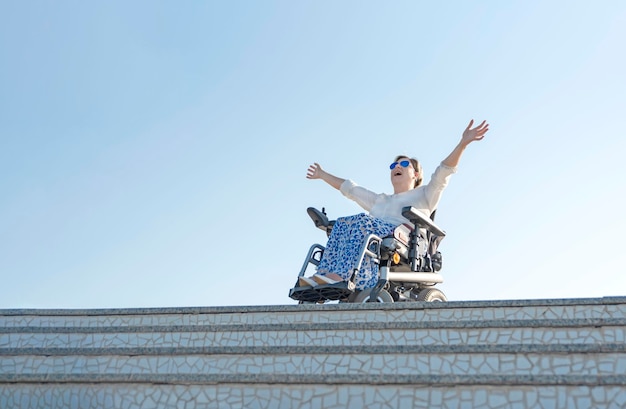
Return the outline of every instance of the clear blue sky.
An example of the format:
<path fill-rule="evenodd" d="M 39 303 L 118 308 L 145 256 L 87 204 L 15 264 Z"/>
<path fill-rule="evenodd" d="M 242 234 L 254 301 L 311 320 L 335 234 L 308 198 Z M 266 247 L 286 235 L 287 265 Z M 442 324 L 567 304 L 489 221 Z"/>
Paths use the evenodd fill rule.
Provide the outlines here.
<path fill-rule="evenodd" d="M 296 303 L 287 297 L 311 243 L 326 241 L 305 213 L 308 206 L 325 207 L 332 218 L 362 211 L 322 181 L 305 179 L 306 169 L 315 160 L 329 171 L 379 192 L 391 192 L 388 164 L 399 152 L 419 158 L 428 176 L 455 145 L 470 118 L 491 123 L 486 139 L 469 147 L 440 204 L 437 223 L 449 233 L 441 245 L 444 258 L 442 290 L 453 300 L 551 298 L 626 295 L 625 207 L 626 195 L 622 158 L 626 149 L 624 114 L 626 110 L 626 1 L 479 1 L 475 2 L 375 1 L 4 1 L 0 3 L 0 308 L 82 308 L 259 305 Z"/>

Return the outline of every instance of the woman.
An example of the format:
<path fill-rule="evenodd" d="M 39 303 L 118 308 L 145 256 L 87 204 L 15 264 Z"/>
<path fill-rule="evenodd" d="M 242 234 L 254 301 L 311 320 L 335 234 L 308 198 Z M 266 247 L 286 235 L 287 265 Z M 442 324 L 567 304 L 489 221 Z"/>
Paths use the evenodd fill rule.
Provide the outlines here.
<path fill-rule="evenodd" d="M 436 209 L 442 193 L 452 174 L 456 172 L 457 166 L 466 147 L 472 142 L 482 140 L 488 129 L 486 121 L 473 128 L 474 121 L 472 119 L 464 131 L 460 142 L 435 170 L 428 184 L 422 186 L 422 168 L 417 160 L 403 155 L 398 156 L 390 166 L 390 177 L 394 191 L 393 195 L 375 193 L 357 185 L 352 181 L 337 177 L 323 170 L 319 164 L 315 163 L 309 167 L 306 177 L 310 179 L 321 179 L 364 208 L 369 214 L 362 213 L 358 215 L 338 218 L 333 227 L 316 274 L 312 277 L 300 277 L 299 285 L 304 286 L 331 283 L 350 279 L 352 269 L 356 262 L 364 239 L 370 234 L 375 234 L 381 237 L 391 234 L 397 225 L 410 222 L 400 214 L 404 206 L 412 206 L 428 216 Z M 355 282 L 358 291 L 373 287 L 378 281 L 378 266 L 368 258 L 363 263 Z"/>

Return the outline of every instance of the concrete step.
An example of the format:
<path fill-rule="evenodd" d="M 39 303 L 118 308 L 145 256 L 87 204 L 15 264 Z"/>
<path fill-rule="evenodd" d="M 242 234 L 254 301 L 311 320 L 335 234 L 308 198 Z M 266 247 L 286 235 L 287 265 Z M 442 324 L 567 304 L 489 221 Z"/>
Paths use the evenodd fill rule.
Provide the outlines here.
<path fill-rule="evenodd" d="M 626 407 L 626 296 L 599 299 L 380 304 L 339 304 L 239 307 L 81 310 L 0 310 L 0 408 L 74 407 L 78 408 L 221 407 L 439 407 L 491 408 L 496 407 Z"/>
<path fill-rule="evenodd" d="M 190 325 L 101 327 L 16 327 L 0 329 L 0 348 L 24 348 L 41 346 L 48 348 L 129 348 L 144 347 L 189 348 L 222 346 L 229 347 L 317 346 L 349 347 L 361 345 L 455 345 L 478 344 L 498 345 L 519 344 L 623 343 L 626 339 L 626 319 L 595 318 L 589 319 L 514 320 L 487 320 L 411 322 L 404 321 L 386 322 L 343 322 L 283 324 L 235 325 Z"/>
<path fill-rule="evenodd" d="M 96 381 L 106 378 L 119 380 L 160 379 L 169 376 L 181 378 L 202 374 L 203 379 L 228 379 L 232 382 L 247 382 L 249 376 L 290 379 L 317 379 L 318 375 L 332 372 L 334 376 L 370 376 L 375 373 L 376 378 L 423 375 L 431 377 L 458 376 L 549 376 L 566 377 L 573 374 L 586 379 L 584 383 L 599 376 L 612 377 L 626 367 L 626 344 L 580 345 L 558 345 L 509 345 L 417 346 L 399 347 L 393 346 L 360 346 L 341 349 L 322 347 L 227 348 L 138 348 L 122 350 L 78 349 L 71 350 L 39 348 L 5 350 L 0 357 L 0 381 L 48 381 L 56 377 L 60 380 L 74 379 L 83 381 L 91 377 Z"/>
<path fill-rule="evenodd" d="M 178 384 L 138 384 L 128 383 L 91 385 L 87 383 L 68 386 L 56 384 L 19 384 L 9 390 L 0 384 L 0 404 L 4 408 L 28 409 L 33 408 L 112 408 L 119 409 L 182 408 L 222 409 L 227 408 L 318 409 L 373 408 L 423 409 L 444 408 L 477 409 L 496 409 L 500 408 L 529 409 L 563 408 L 572 409 L 620 409 L 626 407 L 626 399 L 623 386 L 550 385 L 543 386 L 474 384 L 451 386 L 447 383 L 439 387 L 430 385 L 408 384 L 271 384 L 254 383 L 246 384 L 194 384 L 190 382 Z"/>
<path fill-rule="evenodd" d="M 339 304 L 236 307 L 137 308 L 133 309 L 45 310 L 30 309 L 0 310 L 0 328 L 19 327 L 66 327 L 70 328 L 115 327 L 198 325 L 245 325 L 310 323 L 395 322 L 399 321 L 414 322 L 509 320 L 582 319 L 626 318 L 626 305 L 623 296 L 586 299 L 511 300 L 503 301 L 479 301 L 436 303 Z"/>

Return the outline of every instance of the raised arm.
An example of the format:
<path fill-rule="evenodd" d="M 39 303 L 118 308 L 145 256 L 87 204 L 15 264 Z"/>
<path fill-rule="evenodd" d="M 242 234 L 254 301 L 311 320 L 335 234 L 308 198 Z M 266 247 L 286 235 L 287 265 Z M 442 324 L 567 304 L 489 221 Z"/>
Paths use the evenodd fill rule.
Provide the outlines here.
<path fill-rule="evenodd" d="M 467 127 L 463 132 L 461 140 L 449 155 L 443 160 L 443 164 L 450 167 L 455 167 L 457 166 L 466 147 L 473 142 L 482 140 L 488 129 L 488 125 L 485 120 L 479 125 L 473 128 L 474 120 L 472 119 Z"/>
<path fill-rule="evenodd" d="M 321 179 L 336 189 L 340 190 L 340 186 L 346 180 L 335 176 L 323 170 L 321 166 L 317 163 L 315 163 L 309 167 L 307 173 L 306 177 L 309 179 Z"/>

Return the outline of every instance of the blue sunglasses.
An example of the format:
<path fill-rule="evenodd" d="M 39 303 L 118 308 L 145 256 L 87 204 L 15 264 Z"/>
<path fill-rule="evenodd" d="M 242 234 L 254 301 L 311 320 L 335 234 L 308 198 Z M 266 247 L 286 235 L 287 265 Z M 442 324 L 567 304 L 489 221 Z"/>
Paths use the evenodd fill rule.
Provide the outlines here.
<path fill-rule="evenodd" d="M 408 160 L 402 160 L 404 161 L 396 162 L 393 163 L 388 167 L 393 170 L 397 165 L 401 165 L 402 167 L 406 168 L 410 165 L 410 161 Z"/>

